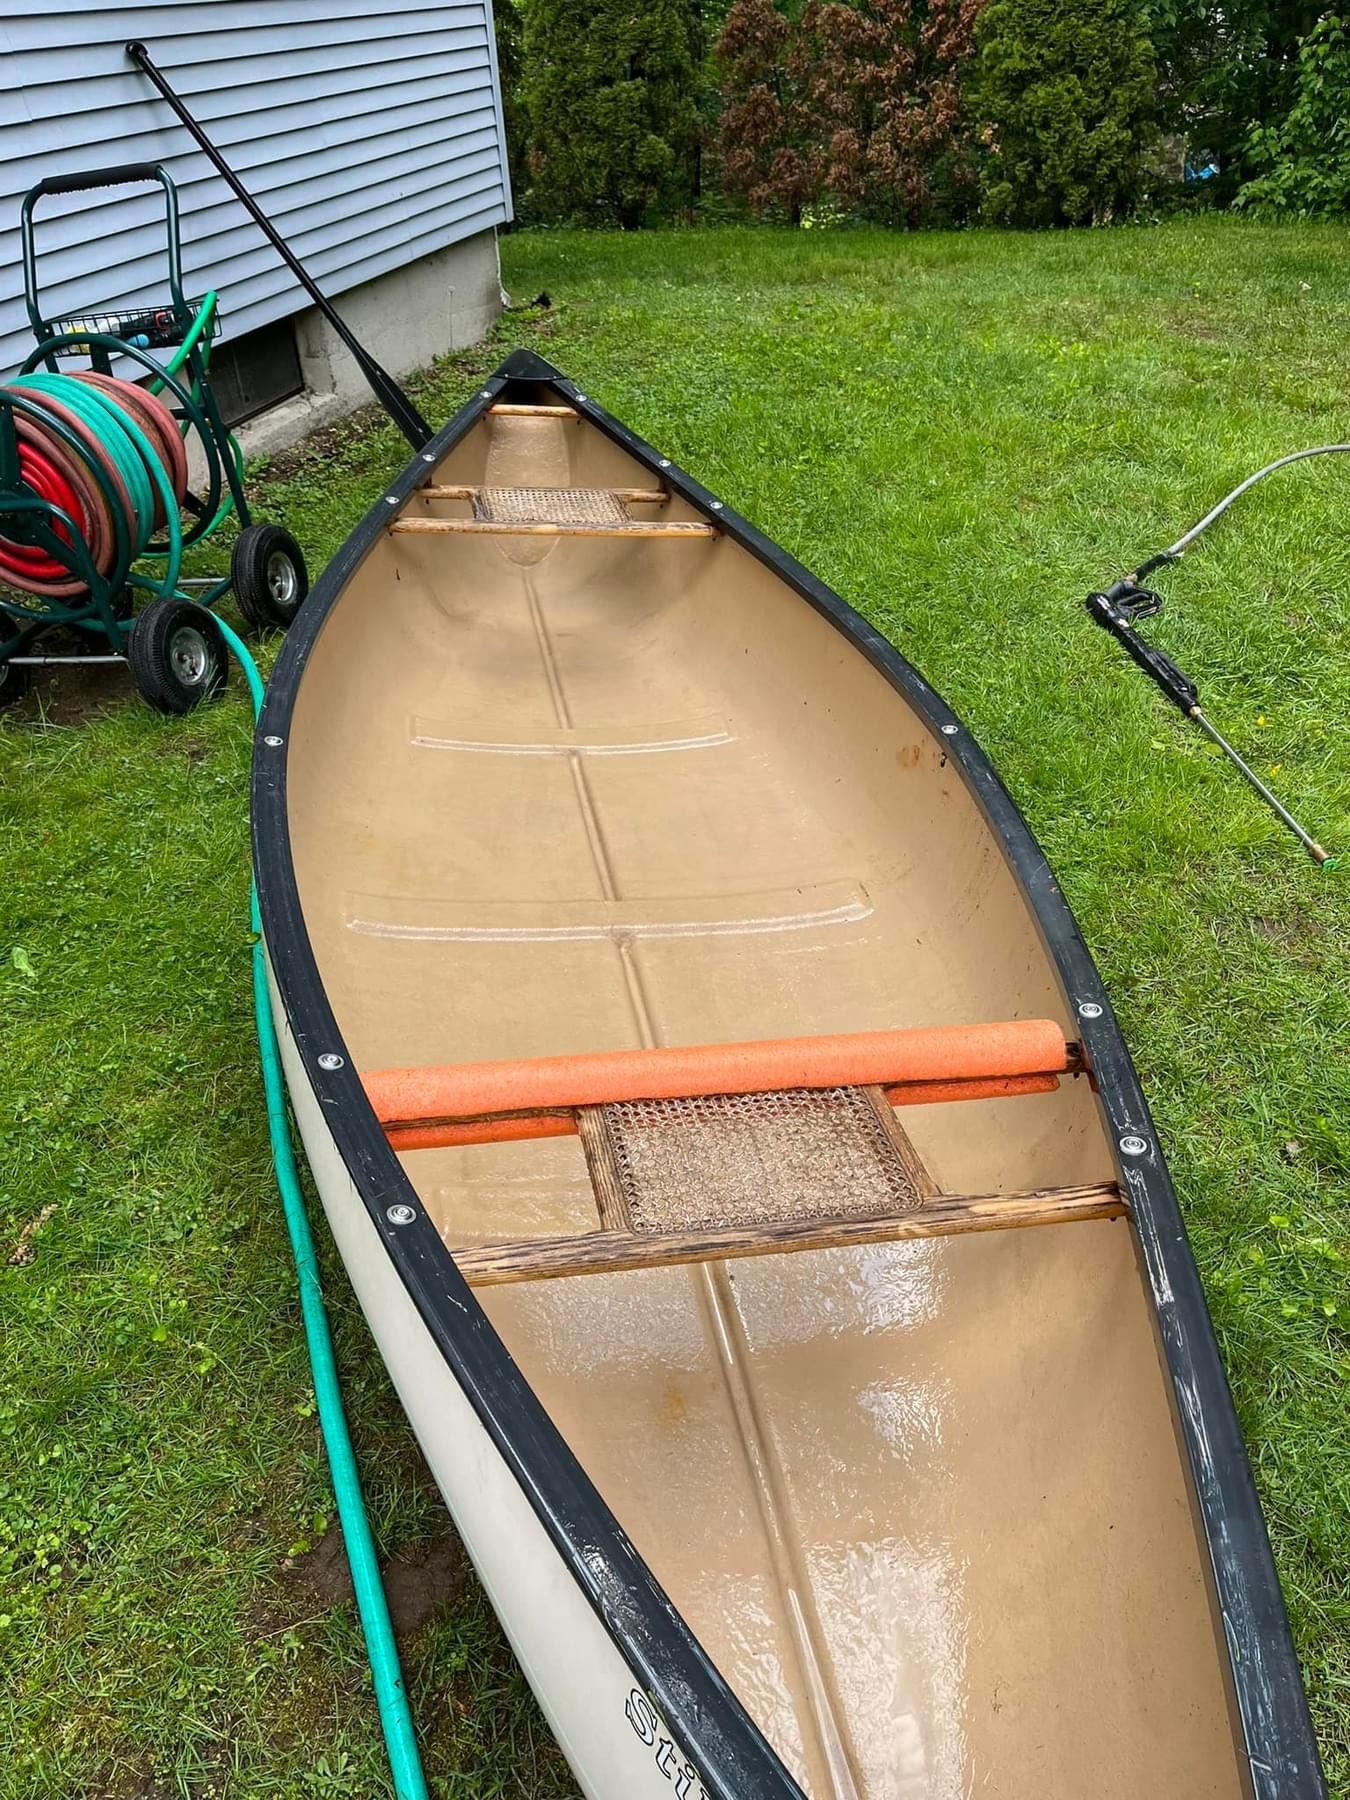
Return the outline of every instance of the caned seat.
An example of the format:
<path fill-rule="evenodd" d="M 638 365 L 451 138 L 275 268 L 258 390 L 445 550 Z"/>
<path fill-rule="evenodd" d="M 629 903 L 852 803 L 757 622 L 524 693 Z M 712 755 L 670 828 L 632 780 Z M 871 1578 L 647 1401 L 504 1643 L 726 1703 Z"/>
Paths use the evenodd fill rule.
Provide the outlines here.
<path fill-rule="evenodd" d="M 453 1249 L 460 1271 L 476 1285 L 1118 1215 L 1126 1210 L 1114 1183 L 993 1196 L 940 1193 L 895 1115 L 898 1106 L 1015 1097 L 1054 1090 L 1061 1074 L 1081 1072 L 1079 1053 L 1052 1021 L 1012 1021 L 998 1024 L 588 1054 L 521 1061 L 367 1073 L 365 1088 L 391 1144 L 401 1152 L 575 1134 L 581 1138 L 597 1208 L 597 1229 L 571 1236 L 504 1241 Z"/>

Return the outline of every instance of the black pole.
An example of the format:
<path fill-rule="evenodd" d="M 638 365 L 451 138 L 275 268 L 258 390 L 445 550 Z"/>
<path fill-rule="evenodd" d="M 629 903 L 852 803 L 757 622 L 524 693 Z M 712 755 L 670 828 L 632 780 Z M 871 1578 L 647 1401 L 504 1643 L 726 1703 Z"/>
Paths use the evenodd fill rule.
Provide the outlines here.
<path fill-rule="evenodd" d="M 422 449 L 434 432 L 395 379 L 366 351 L 178 97 L 150 57 L 145 44 L 132 41 L 125 46 L 128 56 L 146 75 L 288 267 L 354 357 L 376 398 L 414 448 Z"/>

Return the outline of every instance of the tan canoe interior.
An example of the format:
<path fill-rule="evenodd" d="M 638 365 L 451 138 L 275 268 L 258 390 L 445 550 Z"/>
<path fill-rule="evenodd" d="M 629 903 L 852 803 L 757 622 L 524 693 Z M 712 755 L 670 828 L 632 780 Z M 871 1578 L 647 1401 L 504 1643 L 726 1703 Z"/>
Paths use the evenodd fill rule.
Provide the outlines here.
<path fill-rule="evenodd" d="M 325 623 L 300 688 L 289 752 L 290 823 L 305 919 L 349 1051 L 362 1069 L 988 1020 L 1070 1017 L 1023 899 L 960 780 L 900 697 L 812 608 L 724 535 L 571 536 L 385 532 Z M 1103 1219 L 480 1288 L 490 1318 L 608 1503 L 731 1685 L 813 1800 L 1192 1800 L 1244 1794 L 1216 1618 L 1130 1224 Z M 939 1192 L 996 1194 L 1113 1181 L 1114 1170 L 1087 1081 L 1065 1080 L 1055 1094 L 912 1108 L 898 1115 Z M 593 1230 L 596 1208 L 578 1139 L 409 1151 L 403 1165 L 450 1247 Z M 584 421 L 520 414 L 485 418 L 428 477 L 439 486 L 651 489 L 654 477 Z M 468 498 L 414 501 L 407 519 L 469 519 Z M 688 505 L 629 503 L 633 519 L 697 521 Z"/>

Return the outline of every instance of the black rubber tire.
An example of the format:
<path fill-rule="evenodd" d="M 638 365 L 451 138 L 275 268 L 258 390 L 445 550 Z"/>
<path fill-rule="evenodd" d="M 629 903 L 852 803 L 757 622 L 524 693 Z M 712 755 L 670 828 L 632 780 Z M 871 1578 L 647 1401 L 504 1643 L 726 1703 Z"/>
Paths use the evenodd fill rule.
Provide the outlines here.
<path fill-rule="evenodd" d="M 172 597 L 155 600 L 137 615 L 127 643 L 127 658 L 133 683 L 144 701 L 158 712 L 180 716 L 223 691 L 228 673 L 229 657 L 225 640 L 212 613 L 193 602 Z"/>
<path fill-rule="evenodd" d="M 28 666 L 5 661 L 0 663 L 0 708 L 6 708 L 19 702 L 30 689 L 32 672 Z"/>
<path fill-rule="evenodd" d="M 231 576 L 236 599 L 245 621 L 257 632 L 287 630 L 309 592 L 309 580 L 303 552 L 294 537 L 282 527 L 268 523 L 251 524 L 240 533 L 232 553 Z"/>

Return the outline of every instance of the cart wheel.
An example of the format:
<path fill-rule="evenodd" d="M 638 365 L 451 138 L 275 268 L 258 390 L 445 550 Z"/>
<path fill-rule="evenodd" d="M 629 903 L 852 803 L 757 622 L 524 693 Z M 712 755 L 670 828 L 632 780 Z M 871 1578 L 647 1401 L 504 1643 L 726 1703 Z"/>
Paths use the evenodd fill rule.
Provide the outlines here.
<path fill-rule="evenodd" d="M 308 574 L 301 546 L 287 530 L 274 524 L 252 524 L 240 533 L 233 551 L 231 572 L 234 591 L 244 618 L 258 632 L 289 628 L 309 590 Z"/>
<path fill-rule="evenodd" d="M 184 714 L 204 701 L 215 697 L 224 687 L 228 670 L 228 652 L 218 624 L 209 611 L 193 602 L 170 597 L 156 600 L 138 614 L 127 642 L 127 658 L 135 688 L 152 708 L 166 714 Z"/>
<path fill-rule="evenodd" d="M 10 661 L 2 661 L 0 665 L 0 708 L 4 708 L 16 703 L 27 693 L 31 683 L 31 671 L 28 666 L 16 664 Z"/>

